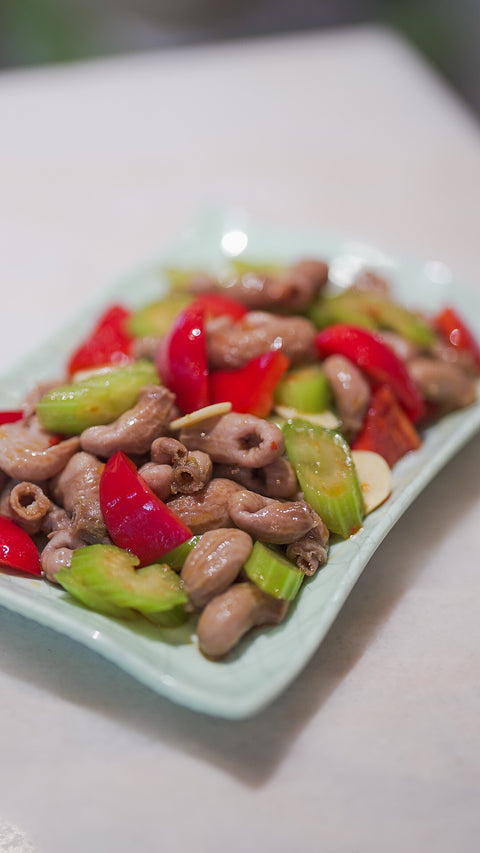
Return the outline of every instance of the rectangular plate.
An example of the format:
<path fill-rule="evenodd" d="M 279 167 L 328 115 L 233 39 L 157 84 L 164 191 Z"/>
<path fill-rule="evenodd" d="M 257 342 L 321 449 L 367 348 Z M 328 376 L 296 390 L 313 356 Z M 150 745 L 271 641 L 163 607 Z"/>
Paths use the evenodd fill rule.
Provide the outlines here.
<path fill-rule="evenodd" d="M 191 709 L 226 718 L 241 719 L 260 711 L 291 683 L 319 645 L 376 548 L 423 488 L 480 427 L 480 401 L 467 409 L 448 416 L 424 433 L 421 449 L 404 457 L 393 471 L 393 492 L 387 502 L 366 518 L 364 527 L 350 539 L 331 546 L 328 564 L 306 583 L 282 625 L 253 632 L 223 663 L 208 662 L 198 651 L 193 637 L 157 629 L 140 621 L 132 625 L 99 615 L 76 604 L 62 590 L 40 580 L 0 572 L 0 604 L 64 634 L 93 649 L 160 694 Z M 448 303 L 457 307 L 480 338 L 480 294 L 464 289 L 441 263 L 421 264 L 394 257 L 371 246 L 323 233 L 278 230 L 252 223 L 241 211 L 207 210 L 162 257 L 116 283 L 104 293 L 99 301 L 8 373 L 0 380 L 0 408 L 14 407 L 37 380 L 58 375 L 67 355 L 90 327 L 99 310 L 114 298 L 135 307 L 162 296 L 165 286 L 161 267 L 171 265 L 218 270 L 228 256 L 243 251 L 248 260 L 290 261 L 307 256 L 327 259 L 335 283 L 347 285 L 360 269 L 367 267 L 385 274 L 392 283 L 394 295 L 403 304 L 432 311 Z"/>

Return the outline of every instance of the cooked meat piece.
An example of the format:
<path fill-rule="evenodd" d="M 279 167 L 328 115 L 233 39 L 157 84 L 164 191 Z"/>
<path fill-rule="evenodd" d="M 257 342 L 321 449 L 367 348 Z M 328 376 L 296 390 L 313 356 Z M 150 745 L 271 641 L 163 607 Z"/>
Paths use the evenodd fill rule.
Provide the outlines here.
<path fill-rule="evenodd" d="M 274 544 L 288 544 L 301 538 L 318 523 L 319 517 L 306 501 L 281 501 L 268 498 L 247 490 L 242 490 L 230 495 L 228 502 L 228 512 L 235 525 L 248 533 L 255 539 Z"/>
<path fill-rule="evenodd" d="M 216 318 L 206 324 L 207 346 L 207 354 L 210 367 L 217 370 L 229 370 L 241 367 L 253 358 L 270 351 L 283 351 L 292 365 L 315 356 L 314 347 L 316 329 L 310 321 L 303 317 L 289 316 L 276 316 L 262 311 L 248 312 L 240 321 L 234 322 L 224 318 Z"/>
<path fill-rule="evenodd" d="M 196 425 L 186 427 L 181 431 L 180 440 L 190 450 L 200 450 L 208 454 L 214 463 L 235 464 L 242 467 L 261 468 L 271 463 L 283 455 L 285 446 L 283 433 L 276 425 L 253 415 L 230 412 L 220 417 L 214 418 Z"/>
<path fill-rule="evenodd" d="M 287 558 L 293 562 L 308 576 L 313 575 L 320 567 L 326 563 L 328 554 L 329 535 L 329 531 L 322 519 L 319 518 L 318 523 L 301 538 L 287 546 L 286 553 Z"/>
<path fill-rule="evenodd" d="M 2 488 L 0 494 L 0 514 L 6 517 L 10 517 L 11 513 L 10 506 L 10 497 L 11 491 L 17 481 L 9 478 L 4 475 L 4 481 L 2 477 Z"/>
<path fill-rule="evenodd" d="M 376 332 L 381 339 L 395 354 L 402 361 L 407 362 L 421 354 L 421 347 L 397 333 L 389 331 Z"/>
<path fill-rule="evenodd" d="M 217 464 L 214 468 L 214 475 L 218 477 L 225 477 L 233 480 L 249 490 L 271 498 L 286 499 L 293 499 L 299 491 L 299 486 L 296 474 L 290 462 L 283 456 L 263 467 L 259 468 L 248 468 L 237 465 Z"/>
<path fill-rule="evenodd" d="M 365 270 L 356 277 L 353 287 L 357 290 L 375 295 L 384 296 L 388 296 L 389 292 L 389 285 L 386 279 L 371 271 Z"/>
<path fill-rule="evenodd" d="M 477 394 L 477 383 L 474 377 L 465 373 L 458 365 L 426 357 L 418 357 L 409 362 L 408 367 L 409 373 L 421 393 L 427 400 L 440 406 L 443 412 L 450 411 L 467 406 L 475 401 Z"/>
<path fill-rule="evenodd" d="M 154 439 L 167 432 L 174 399 L 174 395 L 164 386 L 153 385 L 144 387 L 140 392 L 137 404 L 123 414 L 111 424 L 94 426 L 84 430 L 80 437 L 82 449 L 101 458 L 108 458 L 119 450 L 131 455 L 141 455 L 147 453 Z"/>
<path fill-rule="evenodd" d="M 182 462 L 186 459 L 189 451 L 179 440 L 171 436 L 166 435 L 157 438 L 152 443 L 150 450 L 151 461 L 157 464 L 167 464 L 173 466 Z"/>
<path fill-rule="evenodd" d="M 268 310 L 293 312 L 305 310 L 328 280 L 328 265 L 322 261 L 305 259 L 277 274 L 253 270 L 245 273 L 237 278 L 230 281 L 225 285 L 216 285 L 220 289 L 252 310 Z"/>
<path fill-rule="evenodd" d="M 9 517 L 14 521 L 31 536 L 37 534 L 41 529 L 46 516 L 50 509 L 51 502 L 39 485 L 24 481 L 17 483 L 13 481 L 2 497 L 1 504 L 1 512 Z"/>
<path fill-rule="evenodd" d="M 327 284 L 329 271 L 327 263 L 320 260 L 307 258 L 295 263 L 290 269 L 290 273 L 302 275 L 309 282 L 312 289 L 312 298 Z"/>
<path fill-rule="evenodd" d="M 212 476 L 212 462 L 208 454 L 201 451 L 189 451 L 184 461 L 173 466 L 173 479 L 171 489 L 172 493 L 192 494 L 199 491 L 208 483 Z"/>
<path fill-rule="evenodd" d="M 154 361 L 162 337 L 152 336 L 146 336 L 139 338 L 135 338 L 133 342 L 133 356 L 135 360 L 146 359 Z"/>
<path fill-rule="evenodd" d="M 85 541 L 75 533 L 71 526 L 69 526 L 53 532 L 50 536 L 49 541 L 43 550 L 40 556 L 41 567 L 47 579 L 52 582 L 56 582 L 55 577 L 60 568 L 70 567 L 73 551 L 86 545 Z"/>
<path fill-rule="evenodd" d="M 25 421 L 29 419 L 35 414 L 36 403 L 47 393 L 65 382 L 65 378 L 61 379 L 47 381 L 36 383 L 26 396 L 23 402 L 22 407 Z"/>
<path fill-rule="evenodd" d="M 209 530 L 224 527 L 234 527 L 228 512 L 228 500 L 231 494 L 240 489 L 239 485 L 227 479 L 218 478 L 212 480 L 201 490 L 194 494 L 180 495 L 168 501 L 168 507 L 180 517 L 191 530 L 193 534 L 201 534 Z"/>
<path fill-rule="evenodd" d="M 106 529 L 100 506 L 99 485 L 103 464 L 92 454 L 81 451 L 73 456 L 64 469 L 50 484 L 52 497 L 57 503 L 62 505 L 72 519 L 71 527 L 74 534 L 80 536 L 85 542 L 92 543 L 102 542 L 106 535 Z"/>
<path fill-rule="evenodd" d="M 0 426 L 0 468 L 10 477 L 19 481 L 26 481 L 36 483 L 41 483 L 54 476 L 61 471 L 79 446 L 79 438 L 75 436 L 56 443 L 52 434 L 43 429 L 34 415 L 32 417 Z"/>
<path fill-rule="evenodd" d="M 268 274 L 251 270 L 238 277 L 228 281 L 225 291 L 230 297 L 240 302 L 248 308 L 254 310 L 258 310 L 266 309 L 276 304 L 277 292 L 277 279 Z"/>
<path fill-rule="evenodd" d="M 70 526 L 71 520 L 66 511 L 61 507 L 57 506 L 51 502 L 50 504 L 50 508 L 45 517 L 42 524 L 42 532 L 48 535 L 61 529 L 64 529 Z"/>
<path fill-rule="evenodd" d="M 277 624 L 282 621 L 288 610 L 288 602 L 269 596 L 251 582 L 233 583 L 224 593 L 210 600 L 203 610 L 198 621 L 197 634 L 200 651 L 209 658 L 217 659 L 226 655 L 250 629 L 256 626 L 271 624 Z"/>
<path fill-rule="evenodd" d="M 478 375 L 478 369 L 473 356 L 469 351 L 460 349 L 458 346 L 453 346 L 444 342 L 438 341 L 433 346 L 429 354 L 438 360 L 453 364 L 460 368 L 465 373 L 474 377 Z"/>
<path fill-rule="evenodd" d="M 138 473 L 144 480 L 149 487 L 160 500 L 165 501 L 172 496 L 173 469 L 171 465 L 165 464 L 157 464 L 153 462 L 149 462 L 139 468 Z"/>
<path fill-rule="evenodd" d="M 362 425 L 370 398 L 370 387 L 360 370 L 347 358 L 341 355 L 331 355 L 324 360 L 323 367 L 333 393 L 336 408 L 342 423 L 342 427 L 347 436 L 352 437 L 358 432 Z"/>
<path fill-rule="evenodd" d="M 153 442 L 151 449 L 151 456 L 152 462 L 161 465 L 170 465 L 172 469 L 172 476 L 170 488 L 172 494 L 180 493 L 187 494 L 199 491 L 212 477 L 212 463 L 209 455 L 201 451 L 190 451 L 179 441 L 172 437 L 165 436 L 157 439 Z"/>
<path fill-rule="evenodd" d="M 251 537 L 242 530 L 219 528 L 204 533 L 199 541 L 188 555 L 181 571 L 181 577 L 190 600 L 194 607 L 201 608 L 213 597 L 225 591 L 237 577 L 249 555 L 253 546 Z"/>

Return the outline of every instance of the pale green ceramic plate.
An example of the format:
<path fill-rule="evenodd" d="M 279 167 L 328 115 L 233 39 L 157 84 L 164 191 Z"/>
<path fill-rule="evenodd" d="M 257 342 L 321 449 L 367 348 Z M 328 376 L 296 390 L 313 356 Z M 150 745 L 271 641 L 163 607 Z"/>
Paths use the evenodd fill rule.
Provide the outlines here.
<path fill-rule="evenodd" d="M 417 495 L 456 452 L 480 428 L 480 403 L 450 416 L 426 432 L 421 449 L 405 457 L 395 468 L 393 493 L 387 502 L 368 517 L 362 530 L 349 540 L 332 546 L 328 564 L 304 586 L 286 621 L 280 626 L 259 631 L 242 642 L 229 660 L 217 664 L 204 659 L 196 648 L 194 635 L 162 633 L 145 623 L 132 626 L 93 613 L 75 604 L 63 591 L 41 581 L 6 573 L 0 574 L 0 604 L 73 638 L 98 652 L 160 694 L 197 711 L 233 719 L 244 718 L 262 709 L 290 684 L 319 645 L 376 548 Z M 410 306 L 432 310 L 449 302 L 459 308 L 480 337 L 480 294 L 464 289 L 441 263 L 418 264 L 399 259 L 365 244 L 315 232 L 282 231 L 252 223 L 239 211 L 210 211 L 200 217 L 159 260 L 125 278 L 104 293 L 101 300 L 2 378 L 0 385 L 0 408 L 7 408 L 17 404 L 36 379 L 56 376 L 65 358 L 90 325 L 100 306 L 114 297 L 136 306 L 158 297 L 163 291 L 162 265 L 177 265 L 218 268 L 229 254 L 241 252 L 250 260 L 292 260 L 306 255 L 326 258 L 330 262 L 333 279 L 339 284 L 346 284 L 361 267 L 375 268 L 389 275 L 399 300 Z"/>

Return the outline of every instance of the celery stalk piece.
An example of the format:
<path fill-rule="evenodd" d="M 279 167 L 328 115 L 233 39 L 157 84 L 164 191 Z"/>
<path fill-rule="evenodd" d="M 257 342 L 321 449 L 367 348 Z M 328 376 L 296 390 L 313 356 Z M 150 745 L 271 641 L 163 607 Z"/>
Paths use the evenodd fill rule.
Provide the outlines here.
<path fill-rule="evenodd" d="M 112 617 L 131 620 L 138 617 L 138 612 L 127 606 L 120 605 L 112 601 L 104 594 L 102 590 L 95 587 L 82 567 L 82 559 L 77 559 L 81 551 L 87 551 L 98 546 L 89 546 L 72 553 L 71 567 L 63 567 L 56 573 L 56 581 L 75 598 L 88 608 Z M 135 566 L 138 562 L 137 558 L 124 552 L 127 566 Z M 82 555 L 83 561 L 86 555 Z M 104 546 L 113 548 L 115 546 Z"/>
<path fill-rule="evenodd" d="M 281 378 L 274 391 L 274 402 L 306 413 L 322 412 L 330 408 L 332 402 L 329 382 L 321 365 L 314 364 L 290 370 Z"/>
<path fill-rule="evenodd" d="M 360 300 L 352 299 L 343 293 L 336 296 L 328 296 L 321 294 L 319 298 L 310 306 L 307 312 L 307 317 L 319 330 L 338 323 L 359 326 L 373 329 L 378 328 L 377 322 L 369 313 L 364 310 Z"/>
<path fill-rule="evenodd" d="M 244 569 L 249 579 L 254 583 L 264 592 L 276 598 L 289 601 L 295 598 L 305 577 L 304 573 L 285 557 L 283 553 L 275 550 L 260 541 L 256 541 L 250 554 L 244 565 Z"/>
<path fill-rule="evenodd" d="M 113 545 L 96 544 L 77 549 L 72 556 L 70 569 L 61 569 L 57 574 L 57 579 L 61 585 L 75 596 L 80 590 L 83 603 L 95 609 L 101 608 L 104 613 L 114 608 L 128 612 L 137 611 L 145 615 L 171 610 L 187 603 L 188 598 L 183 588 L 183 583 L 176 573 L 166 565 L 154 564 L 137 569 L 138 558 L 126 551 Z"/>
<path fill-rule="evenodd" d="M 200 541 L 201 537 L 200 535 L 195 535 L 193 536 L 170 551 L 162 557 L 162 563 L 167 565 L 174 570 L 179 571 L 182 567 L 189 553 L 196 545 Z"/>
<path fill-rule="evenodd" d="M 321 517 L 329 530 L 347 538 L 361 527 L 365 511 L 362 492 L 349 445 L 340 432 L 322 427 L 301 419 L 291 419 L 283 425 L 287 455 L 295 470 L 306 500 Z"/>
<path fill-rule="evenodd" d="M 145 612 L 143 615 L 147 620 L 159 628 L 177 628 L 185 624 L 189 620 L 190 614 L 186 610 L 183 605 L 178 605 L 168 610 L 152 612 Z"/>
<path fill-rule="evenodd" d="M 179 313 L 192 301 L 192 297 L 187 294 L 179 293 L 173 293 L 161 300 L 156 301 L 142 307 L 133 313 L 128 322 L 128 330 L 134 337 L 161 336 L 165 335 L 169 330 L 173 322 Z"/>
<path fill-rule="evenodd" d="M 413 312 L 385 297 L 365 295 L 365 303 L 366 309 L 375 319 L 380 328 L 393 331 L 412 342 L 424 347 L 430 347 L 435 341 L 435 334 L 431 327 Z"/>
<path fill-rule="evenodd" d="M 282 274 L 285 270 L 285 266 L 271 262 L 259 262 L 249 261 L 240 257 L 229 259 L 229 263 L 234 273 L 238 276 L 242 276 L 249 273 L 255 273 L 259 275 L 266 275 L 274 277 Z"/>
<path fill-rule="evenodd" d="M 113 421 L 137 402 L 139 392 L 143 386 L 159 383 L 158 374 L 152 362 L 145 360 L 141 360 L 130 365 L 107 372 L 94 374 L 80 382 L 59 386 L 46 393 L 37 404 L 36 412 L 41 425 L 51 432 L 63 434 L 78 434 L 90 426 L 109 423 Z"/>
<path fill-rule="evenodd" d="M 86 607 L 90 609 L 108 616 L 131 621 L 139 617 L 139 613 L 131 608 L 118 606 L 93 589 L 90 585 L 86 583 L 69 568 L 64 567 L 57 572 L 56 579 L 63 588 L 74 598 Z"/>
<path fill-rule="evenodd" d="M 381 329 L 391 330 L 413 342 L 426 347 L 434 343 L 435 335 L 432 329 L 415 313 L 385 296 L 360 291 L 350 288 L 336 296 L 329 296 L 321 295 L 309 311 L 309 317 L 318 328 L 322 328 L 338 323 Z"/>

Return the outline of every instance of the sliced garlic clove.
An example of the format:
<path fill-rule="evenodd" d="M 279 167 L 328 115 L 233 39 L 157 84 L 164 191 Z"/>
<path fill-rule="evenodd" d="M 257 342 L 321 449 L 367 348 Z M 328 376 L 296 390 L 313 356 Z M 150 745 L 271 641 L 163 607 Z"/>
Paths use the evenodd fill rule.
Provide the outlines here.
<path fill-rule="evenodd" d="M 379 506 L 389 497 L 392 487 L 391 471 L 385 459 L 377 453 L 366 450 L 353 450 L 352 455 L 359 479 L 364 499 L 366 514 L 368 514 Z"/>
<path fill-rule="evenodd" d="M 214 417 L 218 417 L 231 411 L 232 405 L 230 401 L 225 401 L 204 407 L 191 413 L 185 415 L 170 422 L 169 426 L 172 431 L 183 429 L 185 427 L 189 427 Z"/>
<path fill-rule="evenodd" d="M 308 413 L 302 412 L 294 408 L 276 404 L 274 412 L 287 420 L 294 418 L 299 418 L 323 427 L 332 429 L 337 428 L 341 423 L 334 413 L 329 410 L 321 412 Z"/>

